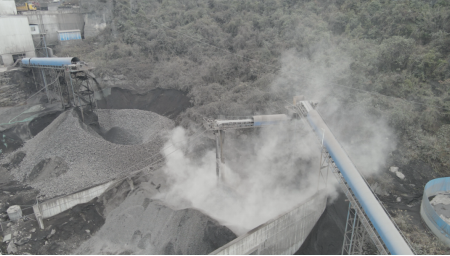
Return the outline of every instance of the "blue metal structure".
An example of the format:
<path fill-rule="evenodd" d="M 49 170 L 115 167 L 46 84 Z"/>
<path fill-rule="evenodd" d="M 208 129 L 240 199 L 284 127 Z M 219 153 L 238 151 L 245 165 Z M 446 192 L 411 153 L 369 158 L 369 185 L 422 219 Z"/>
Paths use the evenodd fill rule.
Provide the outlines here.
<path fill-rule="evenodd" d="M 71 31 L 58 31 L 59 35 L 59 40 L 62 41 L 80 40 L 82 40 L 81 34 L 80 30 L 73 30 Z"/>
<path fill-rule="evenodd" d="M 271 125 L 275 124 L 289 120 L 287 116 L 283 114 L 279 114 L 277 115 L 263 115 L 253 116 L 253 126 L 257 127 L 262 126 Z"/>
<path fill-rule="evenodd" d="M 41 66 L 58 67 L 62 67 L 66 65 L 76 64 L 76 63 L 80 61 L 80 59 L 76 57 L 65 57 L 63 58 L 23 58 L 22 61 L 22 66 L 25 67 L 31 67 L 35 66 L 37 67 Z"/>
<path fill-rule="evenodd" d="M 448 193 L 450 190 L 450 177 L 446 177 L 444 178 L 440 178 L 434 179 L 428 182 L 425 187 L 424 190 L 420 213 L 423 219 L 433 232 L 439 239 L 445 243 L 450 246 L 450 225 L 441 218 L 436 212 L 429 200 L 429 197 L 436 195 L 439 193 L 446 192 Z"/>
<path fill-rule="evenodd" d="M 328 127 L 318 113 L 312 108 L 308 102 L 303 102 L 307 111 L 306 118 L 309 123 L 318 136 L 323 139 L 323 143 L 340 172 L 361 206 L 380 237 L 391 254 L 411 255 L 413 253 L 411 249 L 399 232 L 378 201 L 344 150 L 331 132 Z"/>

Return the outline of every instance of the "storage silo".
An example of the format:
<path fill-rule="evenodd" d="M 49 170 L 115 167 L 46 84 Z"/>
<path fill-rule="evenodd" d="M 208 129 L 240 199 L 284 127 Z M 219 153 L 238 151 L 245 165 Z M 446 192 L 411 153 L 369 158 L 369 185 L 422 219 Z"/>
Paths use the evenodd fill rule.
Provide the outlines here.
<path fill-rule="evenodd" d="M 17 9 L 16 11 L 15 1 L 13 0 L 0 0 L 0 15 L 17 15 Z"/>
<path fill-rule="evenodd" d="M 5 16 L 0 16 L 0 55 L 5 65 L 11 65 L 18 59 L 24 57 L 35 57 L 35 50 L 34 45 L 31 34 L 31 30 L 28 21 L 27 17 L 23 16 L 13 15 L 9 15 Z M 7 2 L 7 1 L 0 0 L 0 1 Z"/>

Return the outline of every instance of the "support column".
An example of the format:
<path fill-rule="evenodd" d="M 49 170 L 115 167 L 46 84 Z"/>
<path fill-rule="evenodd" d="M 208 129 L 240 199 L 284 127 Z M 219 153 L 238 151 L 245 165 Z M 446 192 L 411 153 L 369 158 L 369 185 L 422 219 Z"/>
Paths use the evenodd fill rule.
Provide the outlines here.
<path fill-rule="evenodd" d="M 41 73 L 43 78 L 43 82 L 45 87 L 46 96 L 47 94 L 48 103 L 50 103 L 50 99 L 49 95 L 48 90 L 46 79 L 45 73 L 44 69 L 41 68 Z"/>
<path fill-rule="evenodd" d="M 348 215 L 347 216 L 346 227 L 344 235 L 344 239 L 343 243 L 342 254 L 351 255 L 361 255 L 363 252 L 363 248 L 366 238 L 366 231 L 360 220 L 360 216 L 358 215 L 357 210 L 353 208 L 351 203 L 349 203 Z"/>
<path fill-rule="evenodd" d="M 39 205 L 37 204 L 35 205 L 33 205 L 33 210 L 36 217 L 37 222 L 39 223 L 39 227 L 42 229 L 44 229 L 44 226 L 41 212 L 40 211 Z"/>
<path fill-rule="evenodd" d="M 215 130 L 216 146 L 216 174 L 219 179 L 220 175 L 220 165 L 221 145 L 221 141 L 220 143 L 221 137 L 221 132 L 222 131 L 218 130 L 216 132 Z"/>

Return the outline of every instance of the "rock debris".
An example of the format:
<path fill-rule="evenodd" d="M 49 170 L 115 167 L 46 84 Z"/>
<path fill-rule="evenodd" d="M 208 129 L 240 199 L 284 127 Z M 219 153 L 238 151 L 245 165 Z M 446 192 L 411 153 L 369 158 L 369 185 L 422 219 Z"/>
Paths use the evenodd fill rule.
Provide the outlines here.
<path fill-rule="evenodd" d="M 73 110 L 69 110 L 63 113 L 34 138 L 26 142 L 21 150 L 27 154 L 19 166 L 11 171 L 17 180 L 28 182 L 32 187 L 39 189 L 41 193 L 47 199 L 62 195 L 69 194 L 94 185 L 103 183 L 113 178 L 123 177 L 129 173 L 146 167 L 163 157 L 159 153 L 165 141 L 166 133 L 173 129 L 174 121 L 152 112 L 132 109 L 112 110 L 98 109 L 97 113 L 101 130 L 98 134 L 92 128 L 81 122 Z M 64 172 L 58 171 L 58 175 L 49 175 L 53 170 L 39 170 L 48 165 L 36 166 L 43 160 L 57 158 L 63 159 L 68 169 Z M 51 177 L 48 179 L 36 179 L 32 181 L 27 178 L 33 170 L 33 175 L 46 172 L 45 177 Z"/>

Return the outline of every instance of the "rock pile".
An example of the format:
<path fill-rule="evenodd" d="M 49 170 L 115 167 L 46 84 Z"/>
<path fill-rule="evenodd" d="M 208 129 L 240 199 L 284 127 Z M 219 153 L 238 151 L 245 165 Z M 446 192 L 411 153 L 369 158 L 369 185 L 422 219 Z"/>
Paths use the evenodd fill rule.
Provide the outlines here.
<path fill-rule="evenodd" d="M 117 207 L 108 214 L 105 223 L 97 233 L 90 239 L 82 244 L 75 254 L 172 254 L 183 255 L 187 254 L 202 255 L 207 254 L 235 239 L 236 235 L 229 229 L 221 225 L 216 221 L 198 210 L 191 209 L 173 210 L 160 201 L 151 199 L 154 194 L 158 193 L 154 185 L 149 182 L 144 182 Z"/>
<path fill-rule="evenodd" d="M 74 111 L 70 110 L 63 113 L 51 123 L 48 127 L 26 143 L 22 149 L 26 155 L 19 167 L 11 171 L 16 179 L 25 181 L 33 187 L 38 188 L 47 199 L 60 195 L 69 194 L 84 188 L 103 183 L 115 177 L 124 176 L 128 173 L 145 167 L 161 158 L 160 149 L 164 144 L 165 133 L 171 130 L 174 126 L 174 122 L 166 118 L 152 112 L 137 110 L 98 110 L 100 124 L 104 124 L 107 131 L 115 127 L 132 135 L 130 142 L 125 138 L 126 143 L 116 144 L 106 140 L 88 126 L 81 122 Z M 56 158 L 63 164 L 56 166 L 44 163 Z M 51 179 L 38 179 L 40 173 Z M 63 165 L 69 170 L 60 170 Z M 53 170 L 42 170 L 50 166 Z M 34 180 L 28 178 L 32 172 Z"/>

